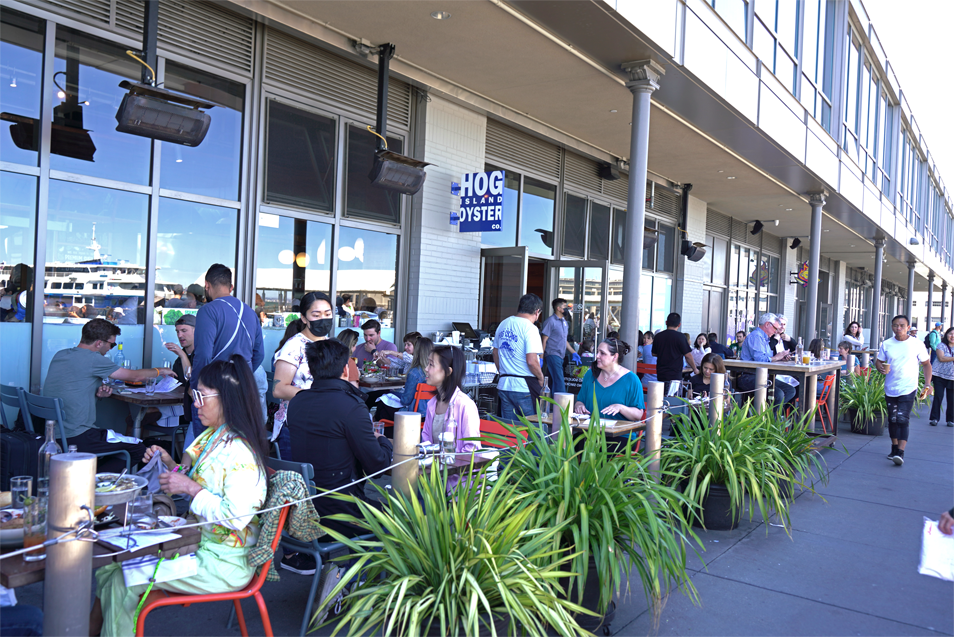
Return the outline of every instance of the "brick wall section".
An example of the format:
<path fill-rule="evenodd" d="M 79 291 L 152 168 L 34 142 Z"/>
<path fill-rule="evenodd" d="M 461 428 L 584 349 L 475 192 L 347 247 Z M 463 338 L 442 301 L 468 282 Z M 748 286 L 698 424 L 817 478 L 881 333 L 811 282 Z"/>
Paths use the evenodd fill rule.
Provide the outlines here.
<path fill-rule="evenodd" d="M 435 164 L 427 168 L 427 179 L 422 190 L 420 209 L 413 212 L 410 234 L 407 329 L 424 333 L 450 329 L 452 321 L 462 321 L 477 325 L 480 276 L 480 233 L 459 233 L 457 227 L 449 224 L 449 212 L 459 210 L 459 198 L 450 193 L 451 182 L 460 182 L 462 174 L 484 170 L 486 117 L 432 95 L 426 107 L 424 160 Z"/>
<path fill-rule="evenodd" d="M 690 333 L 694 340 L 696 335 L 709 327 L 702 325 L 703 281 L 707 276 L 711 267 L 710 256 L 698 262 L 691 262 L 679 254 L 682 236 L 677 238 L 676 250 L 678 259 L 682 261 L 684 266 L 683 273 L 681 302 L 682 331 Z M 707 206 L 705 202 L 689 195 L 687 229 L 687 238 L 693 242 L 705 243 Z M 710 255 L 712 248 L 707 248 Z M 666 326 L 657 326 L 661 329 Z"/>

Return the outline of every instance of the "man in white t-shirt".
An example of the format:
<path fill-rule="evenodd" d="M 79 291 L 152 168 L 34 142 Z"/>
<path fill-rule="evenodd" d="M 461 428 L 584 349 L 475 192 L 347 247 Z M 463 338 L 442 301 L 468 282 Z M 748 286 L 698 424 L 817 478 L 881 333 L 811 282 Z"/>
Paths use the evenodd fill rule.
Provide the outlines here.
<path fill-rule="evenodd" d="M 530 416 L 536 414 L 536 399 L 539 395 L 544 382 L 540 361 L 543 350 L 539 329 L 533 324 L 539 319 L 543 306 L 542 299 L 531 293 L 521 297 L 516 315 L 509 317 L 500 323 L 495 334 L 493 356 L 499 374 L 498 389 L 502 419 L 514 423 L 517 415 Z"/>
<path fill-rule="evenodd" d="M 886 375 L 885 390 L 889 421 L 889 434 L 891 438 L 892 447 L 888 458 L 900 467 L 904 461 L 904 450 L 907 444 L 910 414 L 914 403 L 919 381 L 918 364 L 924 369 L 925 385 L 920 397 L 922 399 L 933 393 L 930 357 L 923 342 L 909 335 L 910 322 L 907 316 L 899 315 L 892 319 L 891 325 L 894 336 L 881 344 L 875 363 L 877 370 Z"/>

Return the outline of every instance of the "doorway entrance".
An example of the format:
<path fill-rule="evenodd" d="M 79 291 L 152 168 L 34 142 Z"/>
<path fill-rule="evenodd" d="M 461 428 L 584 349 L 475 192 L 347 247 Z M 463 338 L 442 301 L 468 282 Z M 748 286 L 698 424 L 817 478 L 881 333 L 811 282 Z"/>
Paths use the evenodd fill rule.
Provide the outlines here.
<path fill-rule="evenodd" d="M 606 263 L 602 261 L 549 261 L 547 270 L 549 278 L 547 288 L 551 293 L 544 297 L 547 304 L 544 309 L 546 315 L 550 313 L 549 303 L 552 299 L 561 298 L 567 300 L 568 310 L 566 317 L 570 324 L 568 336 L 577 343 L 590 339 L 599 343 L 606 331 L 607 307 L 607 286 Z"/>

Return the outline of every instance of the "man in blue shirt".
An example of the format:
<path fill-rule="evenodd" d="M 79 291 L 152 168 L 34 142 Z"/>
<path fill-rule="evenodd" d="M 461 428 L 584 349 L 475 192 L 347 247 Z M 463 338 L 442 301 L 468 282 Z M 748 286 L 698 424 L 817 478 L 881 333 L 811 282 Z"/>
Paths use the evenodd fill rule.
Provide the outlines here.
<path fill-rule="evenodd" d="M 759 318 L 759 327 L 746 337 L 739 352 L 740 360 L 763 362 L 771 362 L 786 361 L 790 359 L 792 354 L 787 350 L 774 355 L 768 340 L 780 330 L 780 323 L 776 314 L 766 313 Z M 789 385 L 780 383 L 775 385 L 774 402 L 779 408 L 794 397 L 795 389 Z M 738 385 L 739 391 L 748 392 L 755 389 L 755 373 L 747 371 L 739 376 Z"/>
<path fill-rule="evenodd" d="M 233 296 L 232 273 L 226 265 L 214 264 L 207 271 L 205 285 L 205 296 L 209 302 L 202 306 L 197 313 L 194 335 L 194 356 L 191 375 L 191 389 L 198 389 L 198 379 L 203 367 L 215 360 L 228 360 L 231 355 L 238 354 L 248 362 L 259 386 L 260 401 L 263 405 L 268 381 L 262 382 L 264 371 L 258 371 L 264 357 L 264 348 L 260 321 L 251 308 Z M 193 404 L 192 435 L 187 437 L 185 443 L 189 444 L 202 430 L 197 411 Z"/>
<path fill-rule="evenodd" d="M 568 323 L 564 317 L 567 305 L 567 301 L 559 297 L 552 302 L 553 313 L 544 323 L 540 332 L 544 354 L 544 359 L 546 366 L 546 374 L 551 380 L 551 391 L 555 393 L 566 393 L 563 365 L 564 357 L 567 352 L 578 360 L 580 359 L 568 342 Z"/>

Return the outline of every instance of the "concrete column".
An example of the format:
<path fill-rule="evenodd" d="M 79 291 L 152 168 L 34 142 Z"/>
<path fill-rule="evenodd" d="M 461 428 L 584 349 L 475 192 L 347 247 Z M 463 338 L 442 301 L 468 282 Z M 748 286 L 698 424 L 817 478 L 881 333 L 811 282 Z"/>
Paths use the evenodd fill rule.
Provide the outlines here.
<path fill-rule="evenodd" d="M 635 344 L 639 327 L 639 311 L 640 285 L 645 219 L 645 202 L 648 165 L 648 151 L 651 95 L 659 86 L 659 80 L 665 72 L 663 67 L 651 59 L 622 64 L 623 70 L 629 73 L 631 79 L 626 85 L 633 94 L 633 103 L 631 136 L 629 186 L 627 205 L 621 313 L 621 337 L 628 342 Z"/>
<path fill-rule="evenodd" d="M 934 284 L 935 276 L 933 272 L 930 272 L 928 278 L 928 293 L 927 300 L 926 323 L 923 329 L 931 329 L 932 323 L 933 300 Z"/>
<path fill-rule="evenodd" d="M 881 335 L 879 323 L 880 319 L 880 305 L 882 282 L 884 239 L 875 239 L 875 257 L 874 284 L 872 297 L 870 339 L 869 348 L 876 349 L 880 346 L 881 339 Z"/>
<path fill-rule="evenodd" d="M 812 209 L 809 254 L 809 267 L 807 292 L 806 317 L 805 325 L 800 326 L 806 348 L 817 333 L 816 326 L 818 306 L 818 286 L 820 259 L 820 247 L 822 231 L 822 207 L 824 206 L 826 193 L 822 192 L 810 194 L 810 204 Z"/>
<path fill-rule="evenodd" d="M 905 313 L 908 317 L 909 321 L 913 321 L 913 299 L 915 279 L 915 262 L 908 263 L 908 271 L 907 292 L 905 309 Z"/>
<path fill-rule="evenodd" d="M 651 381 L 647 382 L 646 411 L 647 422 L 645 431 L 646 443 L 646 456 L 651 458 L 650 470 L 655 480 L 659 482 L 659 461 L 661 445 L 661 433 L 663 421 L 663 407 L 665 383 Z"/>
<path fill-rule="evenodd" d="M 947 304 L 947 281 L 941 281 L 941 325 L 947 326 L 947 314 L 945 305 Z"/>

